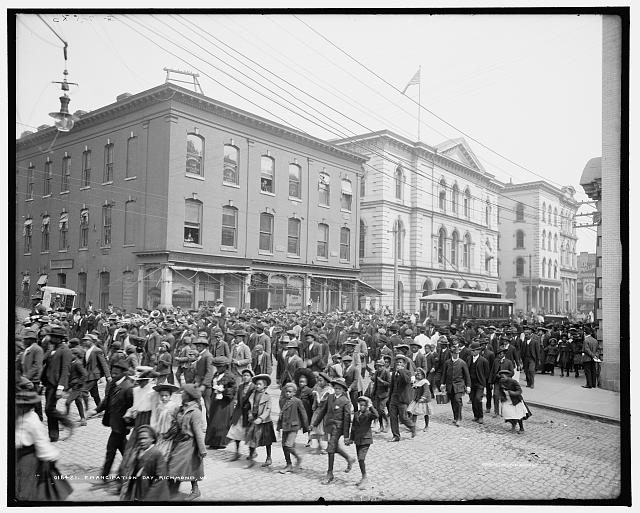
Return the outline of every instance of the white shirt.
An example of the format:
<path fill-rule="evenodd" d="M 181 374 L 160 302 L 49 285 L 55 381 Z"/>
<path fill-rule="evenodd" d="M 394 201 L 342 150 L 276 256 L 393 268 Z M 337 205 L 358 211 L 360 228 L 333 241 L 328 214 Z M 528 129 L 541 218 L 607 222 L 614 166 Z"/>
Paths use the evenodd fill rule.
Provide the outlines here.
<path fill-rule="evenodd" d="M 89 360 L 89 356 L 95 347 L 96 346 L 92 345 L 87 350 L 85 354 L 85 361 L 88 362 Z"/>
<path fill-rule="evenodd" d="M 473 364 L 474 363 L 475 363 L 479 357 L 479 354 L 472 357 Z"/>
<path fill-rule="evenodd" d="M 32 410 L 22 416 L 15 419 L 15 440 L 16 448 L 20 448 L 34 445 L 37 458 L 46 461 L 54 461 L 58 459 L 60 453 L 49 440 L 47 429 L 39 419 L 35 411 Z"/>

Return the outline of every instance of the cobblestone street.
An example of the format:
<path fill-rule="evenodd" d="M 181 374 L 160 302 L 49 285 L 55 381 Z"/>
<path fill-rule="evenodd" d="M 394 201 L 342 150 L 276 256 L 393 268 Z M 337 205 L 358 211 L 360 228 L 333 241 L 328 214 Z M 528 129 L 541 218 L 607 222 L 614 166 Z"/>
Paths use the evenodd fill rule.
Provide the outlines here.
<path fill-rule="evenodd" d="M 243 458 L 235 462 L 229 461 L 233 453 L 232 444 L 225 450 L 209 451 L 205 459 L 206 478 L 200 485 L 201 501 L 315 501 L 323 498 L 328 501 L 377 501 L 388 500 L 449 501 L 491 499 L 501 500 L 614 499 L 620 491 L 620 426 L 532 407 L 533 416 L 525 424 L 526 433 L 521 434 L 509 433 L 509 425 L 488 414 L 482 426 L 472 422 L 471 408 L 464 398 L 463 423 L 458 429 L 453 425 L 450 405 L 438 405 L 427 432 L 422 431 L 423 421 L 419 418 L 417 437 L 412 440 L 408 431 L 403 428 L 401 443 L 388 443 L 391 434 L 374 434 L 374 441 L 367 458 L 370 488 L 360 491 L 354 486 L 361 476 L 357 464 L 349 474 L 344 474 L 345 462 L 337 455 L 334 484 L 323 486 L 319 483 L 326 473 L 327 457 L 313 454 L 304 447 L 306 435 L 299 434 L 297 444 L 305 458 L 298 473 L 283 475 L 277 471 L 285 465 L 280 443 L 273 446 L 273 466 L 265 470 L 258 464 L 247 470 L 247 447 L 241 446 Z M 91 488 L 91 477 L 100 474 L 109 430 L 101 425 L 101 418 L 92 418 L 87 426 L 76 429 L 72 437 L 55 445 L 63 453 L 58 465 L 61 472 L 69 475 L 74 490 L 68 501 L 113 501 L 117 498 L 101 489 Z M 264 448 L 259 448 L 257 462 L 264 462 Z M 189 493 L 190 484 L 182 483 L 181 492 Z M 118 470 L 119 454 L 111 472 Z M 352 446 L 346 450 L 356 456 Z M 277 388 L 270 393 L 277 397 Z"/>

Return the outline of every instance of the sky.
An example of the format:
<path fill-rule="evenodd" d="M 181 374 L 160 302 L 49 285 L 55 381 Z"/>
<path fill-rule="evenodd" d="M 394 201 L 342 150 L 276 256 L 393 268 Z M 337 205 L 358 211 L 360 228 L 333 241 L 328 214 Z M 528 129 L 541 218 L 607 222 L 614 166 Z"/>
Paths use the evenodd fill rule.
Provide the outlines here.
<path fill-rule="evenodd" d="M 464 137 L 487 170 L 501 181 L 519 183 L 543 179 L 556 186 L 573 185 L 578 200 L 588 200 L 578 183 L 586 161 L 601 154 L 601 20 L 599 16 L 537 15 L 262 15 L 128 15 L 107 13 L 75 16 L 41 15 L 51 28 L 35 15 L 19 15 L 16 24 L 16 135 L 53 121 L 47 114 L 58 109 L 59 85 L 50 82 L 61 79 L 64 66 L 62 43 L 53 30 L 69 44 L 68 80 L 80 84 L 72 87 L 70 110 L 90 111 L 109 104 L 122 92 L 137 93 L 165 82 L 165 67 L 195 72 L 206 96 L 329 140 L 387 128 L 413 140 L 418 140 L 418 95 L 420 102 L 420 141 L 433 146 L 448 139 Z M 596 228 L 580 228 L 577 251 L 595 252 Z M 421 83 L 401 92 L 420 67 Z M 586 205 L 580 212 L 594 211 Z M 585 216 L 578 223 L 590 222 Z"/>

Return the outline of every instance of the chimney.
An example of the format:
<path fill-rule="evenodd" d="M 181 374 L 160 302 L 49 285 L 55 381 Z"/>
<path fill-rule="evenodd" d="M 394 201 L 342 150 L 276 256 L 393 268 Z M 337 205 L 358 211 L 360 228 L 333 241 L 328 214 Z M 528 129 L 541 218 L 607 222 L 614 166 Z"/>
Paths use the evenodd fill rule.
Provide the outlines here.
<path fill-rule="evenodd" d="M 81 110 L 76 110 L 73 115 L 77 117 L 79 117 L 87 113 L 87 111 Z"/>
<path fill-rule="evenodd" d="M 116 101 L 118 102 L 126 99 L 132 96 L 132 94 L 127 92 L 126 92 L 117 96 Z"/>

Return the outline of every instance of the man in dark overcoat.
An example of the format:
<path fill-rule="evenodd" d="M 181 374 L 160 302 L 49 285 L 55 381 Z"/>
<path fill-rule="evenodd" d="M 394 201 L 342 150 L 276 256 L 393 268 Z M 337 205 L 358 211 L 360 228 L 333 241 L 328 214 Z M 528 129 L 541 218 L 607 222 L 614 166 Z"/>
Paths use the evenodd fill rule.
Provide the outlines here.
<path fill-rule="evenodd" d="M 465 391 L 471 393 L 471 383 L 467 364 L 459 358 L 460 349 L 454 345 L 450 350 L 451 354 L 451 359 L 445 362 L 443 371 L 441 389 L 442 391 L 446 390 L 450 401 L 453 413 L 455 426 L 460 426 L 462 410 L 462 397 Z"/>

